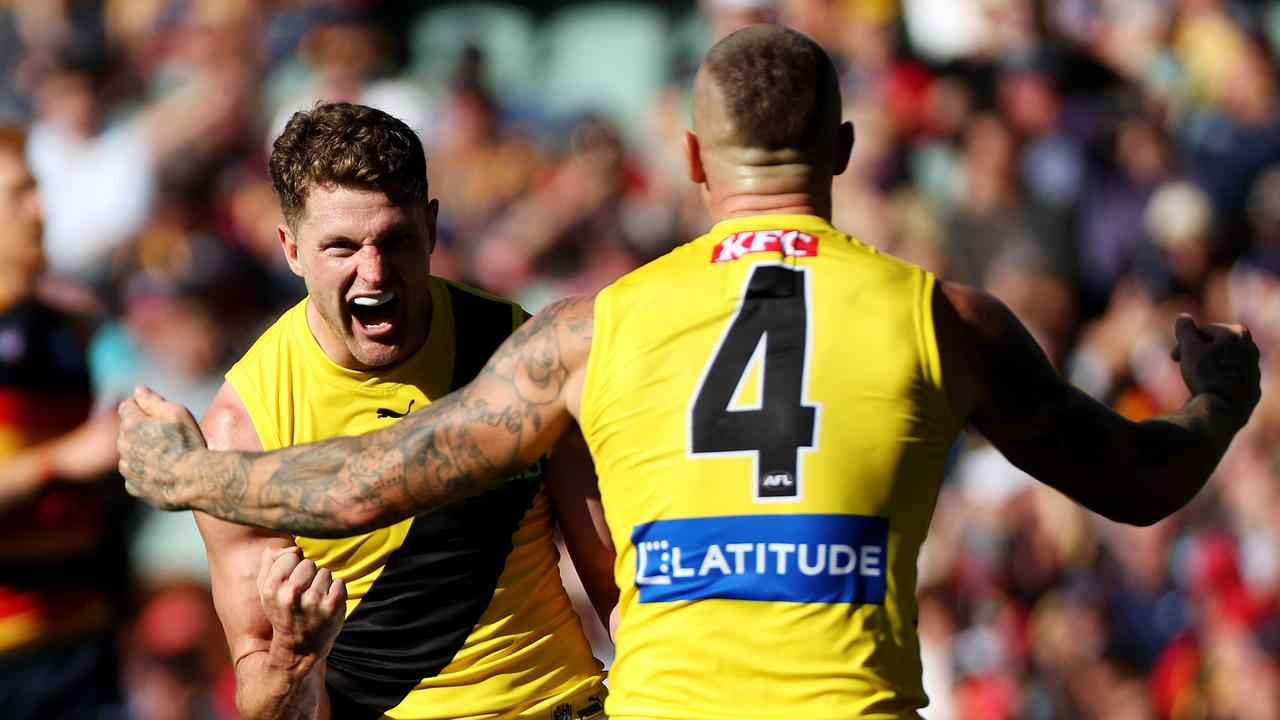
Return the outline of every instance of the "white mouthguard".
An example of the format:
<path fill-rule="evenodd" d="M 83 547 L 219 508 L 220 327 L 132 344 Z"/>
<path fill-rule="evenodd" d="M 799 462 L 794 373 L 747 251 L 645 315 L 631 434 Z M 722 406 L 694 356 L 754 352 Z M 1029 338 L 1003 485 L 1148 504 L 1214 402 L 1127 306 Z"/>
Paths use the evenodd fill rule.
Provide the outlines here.
<path fill-rule="evenodd" d="M 367 296 L 355 297 L 352 301 L 354 304 L 365 307 L 376 307 L 392 300 L 395 296 L 393 292 L 387 292 L 374 296 Z"/>

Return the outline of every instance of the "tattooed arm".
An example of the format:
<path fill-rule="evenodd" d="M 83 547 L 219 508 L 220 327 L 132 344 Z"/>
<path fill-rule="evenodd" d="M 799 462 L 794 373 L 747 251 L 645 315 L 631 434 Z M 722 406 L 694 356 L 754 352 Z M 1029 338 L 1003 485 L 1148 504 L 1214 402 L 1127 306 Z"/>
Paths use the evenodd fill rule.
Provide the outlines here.
<path fill-rule="evenodd" d="M 960 419 L 970 421 L 1015 465 L 1093 511 L 1117 521 L 1142 525 L 1153 523 L 1185 505 L 1205 483 L 1238 430 L 1244 425 L 1259 397 L 1258 351 L 1243 326 L 1209 325 L 1199 326 L 1187 315 L 1177 319 L 1175 359 L 1181 362 L 1183 378 L 1193 395 L 1180 410 L 1137 423 L 1129 421 L 1061 379 L 1019 320 L 1001 303 L 985 293 L 955 283 L 940 283 L 934 299 L 935 322 L 950 400 Z"/>
<path fill-rule="evenodd" d="M 192 508 L 222 519 L 310 537 L 340 537 L 385 526 L 498 484 L 525 467 L 547 451 L 577 411 L 591 338 L 593 299 L 581 297 L 556 302 L 512 334 L 470 384 L 381 431 L 364 436 L 339 438 L 269 453 L 226 453 L 209 451 L 188 413 L 145 390 L 121 406 L 120 467 L 130 492 L 164 509 Z"/>

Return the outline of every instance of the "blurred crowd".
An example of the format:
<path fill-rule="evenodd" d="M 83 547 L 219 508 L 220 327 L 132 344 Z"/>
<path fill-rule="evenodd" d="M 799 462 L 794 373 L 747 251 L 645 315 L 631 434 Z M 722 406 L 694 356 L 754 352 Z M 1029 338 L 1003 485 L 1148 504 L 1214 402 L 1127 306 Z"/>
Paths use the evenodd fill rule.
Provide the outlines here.
<path fill-rule="evenodd" d="M 1018 314 L 1059 369 L 1081 388 L 1135 420 L 1177 408 L 1187 395 L 1170 352 L 1174 316 L 1247 323 L 1263 353 L 1263 401 L 1208 486 L 1188 509 L 1148 529 L 1120 526 L 1091 515 L 1017 471 L 975 435 L 958 445 L 921 560 L 920 615 L 930 718 L 1280 718 L 1280 194 L 1280 0 L 704 0 L 700 2 L 377 3 L 355 0 L 0 0 L 0 121 L 26 130 L 25 153 L 42 198 L 45 272 L 32 292 L 79 326 L 96 405 L 106 410 L 140 381 L 201 414 L 230 363 L 303 289 L 284 263 L 275 229 L 282 219 L 265 170 L 271 141 L 290 113 L 320 100 L 360 102 L 384 108 L 420 132 L 427 147 L 431 195 L 442 203 L 433 271 L 539 307 L 564 294 L 593 291 L 711 226 L 681 156 L 692 73 L 706 45 L 745 23 L 778 20 L 826 46 L 841 72 L 846 114 L 858 130 L 853 162 L 835 185 L 835 224 L 871 245 L 996 294 Z M 128 571 L 114 575 L 112 636 L 124 678 L 121 718 L 233 718 L 227 653 L 207 594 L 203 550 L 189 517 L 145 511 L 106 497 L 116 522 L 100 524 L 104 545 L 125 541 Z M 77 457 L 110 454 L 109 432 L 86 437 Z M 0 569 L 17 561 L 0 540 Z"/>

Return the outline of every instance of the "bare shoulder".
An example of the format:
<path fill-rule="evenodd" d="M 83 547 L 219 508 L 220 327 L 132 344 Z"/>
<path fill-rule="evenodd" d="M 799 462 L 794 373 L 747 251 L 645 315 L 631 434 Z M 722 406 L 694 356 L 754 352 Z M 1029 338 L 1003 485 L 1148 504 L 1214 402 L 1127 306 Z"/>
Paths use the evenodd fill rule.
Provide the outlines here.
<path fill-rule="evenodd" d="M 1027 422 L 1032 415 L 1062 399 L 1067 387 L 1026 327 L 1003 302 L 988 293 L 962 284 L 941 282 L 933 300 L 945 378 L 954 369 L 967 378 L 969 419 L 990 438 L 1000 423 L 1010 424 L 1010 430 Z"/>
<path fill-rule="evenodd" d="M 215 450 L 244 451 L 258 452 L 263 449 L 258 435 L 253 425 L 252 420 L 242 400 L 230 382 L 224 382 L 210 404 L 200 422 L 201 431 L 205 435 L 209 448 Z"/>
<path fill-rule="evenodd" d="M 932 311 L 936 338 L 942 369 L 944 390 L 956 421 L 962 425 L 968 422 L 976 406 L 979 381 L 977 371 L 979 348 L 982 343 L 980 336 L 993 332 L 996 321 L 992 318 L 998 311 L 999 302 L 989 295 L 967 285 L 937 280 L 932 297 Z"/>
<path fill-rule="evenodd" d="M 959 324 L 964 331 L 988 338 L 995 337 L 1008 330 L 1009 320 L 1013 315 L 1004 304 L 992 295 L 971 286 L 959 283 L 939 280 L 934 297 L 935 316 L 941 310 L 940 321 Z"/>
<path fill-rule="evenodd" d="M 594 308 L 594 296 L 576 295 L 555 301 L 534 316 L 517 331 L 516 337 L 523 335 L 526 341 L 537 338 L 548 339 L 553 338 L 568 350 L 589 347 L 593 330 Z"/>
<path fill-rule="evenodd" d="M 594 296 L 579 295 L 565 298 L 550 304 L 518 329 L 493 358 L 490 365 L 498 374 L 508 376 L 522 389 L 522 394 L 532 398 L 556 394 L 572 417 L 577 417 L 586 367 L 591 345 L 594 322 Z"/>
<path fill-rule="evenodd" d="M 959 421 L 972 421 L 992 404 L 1021 404 L 1048 391 L 1058 391 L 1062 383 L 1053 367 L 1023 324 L 1005 304 L 987 292 L 961 283 L 938 281 L 933 298 L 933 313 L 947 394 Z"/>
<path fill-rule="evenodd" d="M 232 451 L 257 452 L 263 449 L 252 420 L 239 395 L 229 382 L 224 382 L 207 409 L 200 422 L 201 429 L 211 449 Z M 292 543 L 285 540 L 286 536 L 218 519 L 201 512 L 194 512 L 196 523 L 203 537 L 212 562 L 231 548 L 248 549 L 257 552 L 256 542 L 268 542 L 274 547 L 282 547 Z M 254 557 L 237 555 L 253 561 Z"/>

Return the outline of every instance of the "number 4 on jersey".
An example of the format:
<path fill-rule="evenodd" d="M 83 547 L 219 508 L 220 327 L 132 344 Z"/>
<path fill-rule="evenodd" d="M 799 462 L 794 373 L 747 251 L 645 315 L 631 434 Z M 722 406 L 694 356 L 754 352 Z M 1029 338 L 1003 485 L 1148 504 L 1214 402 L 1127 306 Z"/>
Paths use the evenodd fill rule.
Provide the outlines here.
<path fill-rule="evenodd" d="M 798 499 L 800 491 L 799 449 L 814 447 L 817 407 L 803 403 L 804 379 L 808 361 L 807 342 L 806 271 L 779 266 L 759 265 L 753 269 L 743 298 L 699 384 L 690 411 L 690 449 L 693 454 L 752 453 L 755 457 L 754 499 Z M 757 364 L 760 372 L 759 401 L 754 407 L 734 409 L 730 406 L 749 373 Z"/>

